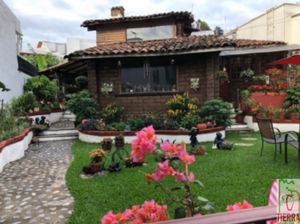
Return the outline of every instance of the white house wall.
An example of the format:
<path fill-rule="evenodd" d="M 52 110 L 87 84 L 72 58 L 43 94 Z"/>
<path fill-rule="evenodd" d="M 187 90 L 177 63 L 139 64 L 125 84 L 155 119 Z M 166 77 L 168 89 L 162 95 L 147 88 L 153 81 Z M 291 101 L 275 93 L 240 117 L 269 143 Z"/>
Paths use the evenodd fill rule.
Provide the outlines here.
<path fill-rule="evenodd" d="M 4 99 L 5 104 L 13 98 L 13 97 L 21 95 L 23 93 L 23 89 L 24 81 L 29 77 L 23 73 L 18 71 L 17 50 L 16 37 L 16 33 L 21 33 L 20 22 L 16 17 L 10 10 L 2 0 L 0 0 L 0 80 L 11 90 L 8 92 L 0 92 L 0 100 Z"/>
<path fill-rule="evenodd" d="M 300 16 L 294 17 L 292 16 L 300 13 L 300 4 L 284 4 L 279 7 L 269 10 L 265 13 L 253 19 L 237 28 L 235 34 L 231 33 L 225 36 L 230 38 L 245 39 L 267 40 L 276 41 L 283 41 L 289 44 L 300 44 L 299 32 L 299 22 Z"/>

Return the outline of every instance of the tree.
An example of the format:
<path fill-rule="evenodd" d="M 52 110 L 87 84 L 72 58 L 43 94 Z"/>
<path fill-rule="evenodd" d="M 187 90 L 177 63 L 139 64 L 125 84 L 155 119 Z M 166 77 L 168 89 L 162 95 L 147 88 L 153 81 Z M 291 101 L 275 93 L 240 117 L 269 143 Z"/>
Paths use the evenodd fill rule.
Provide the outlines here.
<path fill-rule="evenodd" d="M 0 92 L 10 91 L 10 89 L 6 88 L 6 87 L 4 83 L 0 81 Z"/>
<path fill-rule="evenodd" d="M 211 30 L 209 26 L 205 21 L 198 19 L 196 23 L 197 28 L 201 31 L 206 31 Z"/>
<path fill-rule="evenodd" d="M 33 48 L 30 45 L 29 47 L 31 51 L 33 53 L 29 55 L 25 55 L 24 58 L 29 62 L 38 68 L 39 71 L 43 70 L 54 65 L 59 64 L 59 59 L 51 53 L 47 53 L 46 55 L 39 54 L 35 52 Z"/>
<path fill-rule="evenodd" d="M 218 26 L 216 26 L 214 30 L 214 35 L 218 36 L 222 36 L 224 33 L 223 29 L 222 29 Z"/>

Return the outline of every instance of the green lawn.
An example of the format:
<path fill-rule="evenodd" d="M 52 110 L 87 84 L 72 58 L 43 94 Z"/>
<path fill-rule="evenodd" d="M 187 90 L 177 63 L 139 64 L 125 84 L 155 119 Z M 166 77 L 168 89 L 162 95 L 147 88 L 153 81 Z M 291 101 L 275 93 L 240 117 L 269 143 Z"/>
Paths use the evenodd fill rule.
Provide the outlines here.
<path fill-rule="evenodd" d="M 289 165 L 284 164 L 284 154 L 278 156 L 276 161 L 273 160 L 273 154 L 274 150 L 273 145 L 265 145 L 265 150 L 262 157 L 259 156 L 261 142 L 258 133 L 252 134 L 231 134 L 227 136 L 226 140 L 233 142 L 246 143 L 254 143 L 254 146 L 248 147 L 236 146 L 233 151 L 223 151 L 211 149 L 211 143 L 205 144 L 208 152 L 207 156 L 197 156 L 196 162 L 191 166 L 191 170 L 195 173 L 196 177 L 204 183 L 206 189 L 200 189 L 195 186 L 194 191 L 214 202 L 217 211 L 224 211 L 227 205 L 245 199 L 255 206 L 261 206 L 266 205 L 269 188 L 273 179 L 278 178 L 300 178 L 300 173 L 298 170 L 297 155 L 296 150 L 289 148 Z M 147 158 L 147 166 L 139 168 L 124 169 L 120 172 L 114 173 L 110 173 L 106 176 L 85 180 L 79 177 L 82 167 L 89 163 L 88 152 L 100 145 L 94 144 L 89 144 L 78 141 L 73 144 L 72 148 L 74 159 L 67 173 L 67 184 L 69 189 L 75 200 L 74 210 L 69 220 L 70 223 L 99 223 L 100 217 L 110 210 L 116 212 L 120 212 L 134 204 L 140 204 L 145 201 L 153 198 L 160 203 L 164 203 L 165 195 L 160 192 L 155 192 L 153 185 L 148 185 L 145 180 L 143 172 L 153 172 L 156 164 L 151 156 Z M 241 137 L 253 137 L 258 139 L 255 141 L 249 141 L 241 140 Z M 174 205 L 169 205 L 170 216 L 174 208 Z"/>

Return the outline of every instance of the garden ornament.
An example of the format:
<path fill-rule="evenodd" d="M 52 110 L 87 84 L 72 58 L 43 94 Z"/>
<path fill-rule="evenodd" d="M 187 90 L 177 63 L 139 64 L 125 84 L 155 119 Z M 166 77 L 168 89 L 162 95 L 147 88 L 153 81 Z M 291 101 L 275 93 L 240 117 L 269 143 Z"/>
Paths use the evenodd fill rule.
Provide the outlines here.
<path fill-rule="evenodd" d="M 216 137 L 214 141 L 214 146 L 212 147 L 216 146 L 217 149 L 221 149 L 230 150 L 233 148 L 233 144 L 225 141 L 224 140 L 222 137 L 223 137 L 221 133 L 219 131 L 217 134 L 216 132 Z"/>

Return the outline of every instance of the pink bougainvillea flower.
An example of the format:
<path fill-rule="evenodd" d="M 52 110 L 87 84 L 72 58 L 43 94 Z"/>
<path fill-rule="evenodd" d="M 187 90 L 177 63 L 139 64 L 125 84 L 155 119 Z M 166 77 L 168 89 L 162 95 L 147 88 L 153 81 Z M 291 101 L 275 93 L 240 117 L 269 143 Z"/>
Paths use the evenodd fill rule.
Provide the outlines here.
<path fill-rule="evenodd" d="M 141 206 L 137 205 L 133 205 L 131 209 L 126 209 L 123 213 L 113 214 L 112 211 L 108 212 L 107 214 L 102 217 L 101 222 L 103 224 L 126 224 L 124 223 L 132 224 L 153 223 L 166 220 L 168 219 L 167 210 L 167 206 L 165 205 L 160 205 L 158 204 L 153 200 L 149 201 L 145 201 Z"/>
<path fill-rule="evenodd" d="M 106 215 L 102 217 L 101 222 L 103 224 L 125 224 L 127 219 L 125 215 L 121 213 L 113 214 L 112 211 L 111 211 L 106 214 Z"/>
<path fill-rule="evenodd" d="M 168 141 L 163 141 L 160 146 L 162 150 L 164 150 L 167 156 L 176 156 L 179 152 L 183 150 L 181 146 L 182 145 L 173 144 Z"/>
<path fill-rule="evenodd" d="M 253 208 L 253 204 L 252 206 L 247 200 L 245 200 L 241 203 L 242 202 L 238 202 L 232 205 L 228 205 L 226 209 L 228 211 L 237 211 L 242 209 L 246 209 Z"/>
<path fill-rule="evenodd" d="M 176 180 L 181 181 L 186 181 L 186 177 L 184 173 L 182 172 L 176 172 L 175 176 Z"/>
<path fill-rule="evenodd" d="M 167 176 L 171 176 L 175 175 L 175 172 L 173 168 L 169 166 L 169 160 L 164 161 L 166 162 L 160 163 L 159 163 L 157 168 L 155 172 L 154 172 L 152 176 L 153 180 L 158 181 L 159 181 L 165 177 Z"/>
<path fill-rule="evenodd" d="M 146 155 L 153 152 L 156 148 L 156 144 L 157 140 L 155 134 L 155 132 L 152 126 L 150 126 L 145 128 L 144 128 L 140 131 L 136 133 L 136 138 L 132 141 L 131 148 L 131 155 L 133 162 L 143 162 L 145 158 Z"/>
<path fill-rule="evenodd" d="M 156 201 L 152 200 L 150 201 L 145 201 L 141 207 L 140 211 L 139 209 L 139 214 L 142 218 L 144 223 L 151 223 L 156 222 L 163 221 L 168 219 L 167 210 L 167 206 L 165 205 L 160 205 L 154 202 Z"/>
<path fill-rule="evenodd" d="M 176 172 L 175 175 L 176 180 L 184 182 L 188 181 L 189 182 L 193 182 L 195 181 L 195 177 L 194 173 L 190 172 L 190 173 L 187 178 L 186 175 L 182 172 Z"/>
<path fill-rule="evenodd" d="M 195 156 L 191 155 L 189 155 L 186 151 L 182 150 L 183 151 L 179 151 L 178 155 L 179 159 L 185 164 L 188 165 L 192 164 L 195 160 Z"/>

